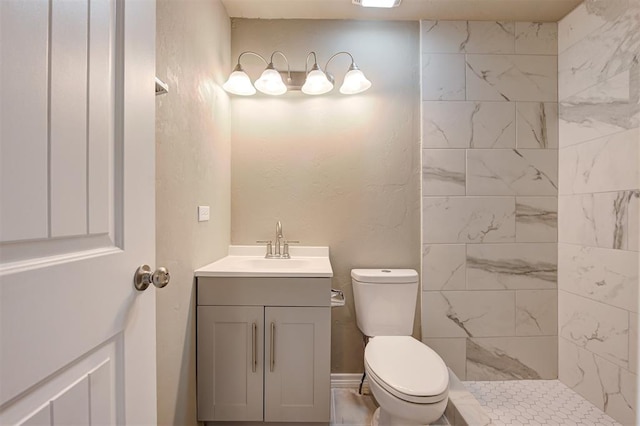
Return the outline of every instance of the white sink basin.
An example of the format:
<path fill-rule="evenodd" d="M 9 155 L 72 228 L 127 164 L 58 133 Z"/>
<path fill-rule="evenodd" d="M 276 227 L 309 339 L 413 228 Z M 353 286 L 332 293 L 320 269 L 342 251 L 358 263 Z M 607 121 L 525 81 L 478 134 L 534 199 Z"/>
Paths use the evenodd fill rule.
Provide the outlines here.
<path fill-rule="evenodd" d="M 194 274 L 198 277 L 332 277 L 333 273 L 329 258 L 329 247 L 290 247 L 291 259 L 266 259 L 264 255 L 266 250 L 264 246 L 229 246 L 229 255 L 217 261 L 196 270 Z"/>
<path fill-rule="evenodd" d="M 302 270 L 312 268 L 314 267 L 314 260 L 317 259 L 303 258 L 277 259 L 254 258 L 246 258 L 246 260 L 240 260 L 240 263 L 246 263 L 249 268 L 263 270 Z"/>

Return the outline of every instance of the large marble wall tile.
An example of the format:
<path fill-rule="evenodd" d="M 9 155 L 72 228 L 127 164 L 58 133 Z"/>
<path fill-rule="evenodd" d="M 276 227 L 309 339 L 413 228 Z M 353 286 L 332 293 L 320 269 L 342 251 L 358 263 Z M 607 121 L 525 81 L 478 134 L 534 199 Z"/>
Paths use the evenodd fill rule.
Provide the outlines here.
<path fill-rule="evenodd" d="M 506 148 L 515 147 L 515 104 L 508 102 L 464 102 L 424 101 L 423 106 L 423 148 Z"/>
<path fill-rule="evenodd" d="M 557 101 L 557 61 L 556 56 L 530 55 L 482 55 L 468 54 L 466 58 L 466 91 L 468 100 L 491 100 L 532 101 L 553 102 Z"/>
<path fill-rule="evenodd" d="M 517 289 L 555 289 L 557 282 L 557 245 L 553 243 L 516 243 L 514 244 L 476 244 L 467 246 L 467 257 L 466 261 L 467 275 L 467 288 L 480 290 Z"/>
<path fill-rule="evenodd" d="M 560 243 L 558 251 L 558 288 L 587 298 L 631 311 L 637 312 L 638 306 L 638 282 L 639 261 L 637 252 L 621 250 L 615 250 Z"/>
<path fill-rule="evenodd" d="M 636 413 L 637 400 L 636 396 L 637 388 L 637 375 L 619 367 L 617 376 L 612 374 L 603 381 L 606 387 L 605 389 L 607 396 L 604 411 L 623 425 L 632 425 L 637 424 Z"/>
<path fill-rule="evenodd" d="M 529 150 L 498 149 L 494 150 L 467 150 L 467 194 L 472 195 L 557 195 L 558 154 L 556 150 Z"/>
<path fill-rule="evenodd" d="M 438 353 L 445 363 L 456 375 L 461 380 L 465 380 L 466 372 L 466 338 L 444 338 L 440 339 L 434 338 L 426 338 L 422 341 L 437 353 Z"/>
<path fill-rule="evenodd" d="M 638 323 L 639 317 L 637 313 L 630 313 L 629 322 L 629 369 L 632 373 L 637 374 L 638 370 Z"/>
<path fill-rule="evenodd" d="M 557 103 L 533 102 L 517 102 L 517 148 L 539 148 L 543 149 L 547 148 L 558 149 L 558 108 Z"/>
<path fill-rule="evenodd" d="M 421 39 L 421 47 L 422 53 L 464 53 L 463 47 L 468 38 L 468 21 L 449 21 L 427 20 L 420 21 Z"/>
<path fill-rule="evenodd" d="M 616 75 L 631 68 L 637 61 L 637 53 L 640 49 L 640 5 L 633 0 L 623 13 L 614 19 L 607 19 L 607 23 L 590 35 L 578 41 L 568 48 L 559 56 L 558 69 L 559 100 L 564 100 L 570 96 Z"/>
<path fill-rule="evenodd" d="M 624 368 L 628 368 L 629 320 L 629 315 L 627 311 L 563 291 L 558 290 L 558 313 L 559 335 L 564 338 Z"/>
<path fill-rule="evenodd" d="M 640 126 L 640 105 L 638 101 L 640 95 L 640 73 L 640 64 L 633 73 L 627 70 L 563 100 L 559 106 L 559 134 L 562 142 L 561 146 L 568 146 L 631 129 Z"/>
<path fill-rule="evenodd" d="M 476 104 L 472 102 L 464 102 L 424 101 L 422 110 L 423 116 L 423 148 L 467 148 L 471 145 L 474 112 L 476 109 Z"/>
<path fill-rule="evenodd" d="M 465 100 L 465 55 L 461 54 L 422 54 L 422 100 Z"/>
<path fill-rule="evenodd" d="M 464 150 L 454 149 L 422 149 L 422 183 L 423 195 L 465 195 L 466 169 L 466 162 Z"/>
<path fill-rule="evenodd" d="M 423 246 L 422 283 L 422 291 L 435 290 L 464 290 L 466 287 L 466 248 L 464 244 L 432 244 Z"/>
<path fill-rule="evenodd" d="M 492 338 L 473 338 L 467 339 L 467 359 L 466 380 L 506 380 L 529 379 L 556 379 L 558 374 L 557 363 L 557 338 L 553 336 L 539 337 L 514 337 Z"/>
<path fill-rule="evenodd" d="M 493 242 L 513 242 L 515 238 L 515 202 L 514 197 L 423 197 L 423 243 L 470 243 Z"/>
<path fill-rule="evenodd" d="M 629 0 L 590 0 L 582 3 L 560 21 L 558 25 L 558 52 L 562 52 L 577 42 L 585 38 L 606 24 L 613 21 L 625 11 L 629 4 Z"/>
<path fill-rule="evenodd" d="M 516 242 L 557 242 L 557 221 L 558 201 L 556 197 L 516 197 Z"/>
<path fill-rule="evenodd" d="M 640 182 L 640 129 L 635 129 L 560 149 L 559 155 L 560 189 L 559 194 L 572 194 L 598 192 L 615 191 L 630 189 L 638 189 Z"/>
<path fill-rule="evenodd" d="M 630 199 L 628 207 L 628 216 L 627 214 L 628 221 L 627 230 L 628 234 L 627 241 L 627 249 L 638 252 L 640 249 L 640 196 L 635 196 Z"/>
<path fill-rule="evenodd" d="M 559 373 L 559 380 L 578 393 L 600 409 L 604 410 L 604 396 L 602 390 L 602 386 L 601 379 L 598 373 L 598 368 L 595 362 L 595 355 L 591 352 L 566 339 L 559 337 L 558 353 Z"/>
<path fill-rule="evenodd" d="M 516 36 L 515 41 L 515 53 L 522 54 L 534 54 L 557 55 L 558 43 L 558 28 L 557 23 L 525 22 L 517 22 L 515 25 Z"/>
<path fill-rule="evenodd" d="M 423 249 L 421 306 L 423 339 L 437 351 L 460 377 L 467 377 L 467 369 L 471 367 L 474 377 L 495 379 L 534 378 L 555 378 L 557 374 L 557 282 L 557 216 L 558 154 L 556 24 L 546 24 L 421 20 L 422 76 L 422 125 L 423 169 L 422 237 Z M 464 79 L 459 76 L 461 59 L 464 63 Z"/>
<path fill-rule="evenodd" d="M 463 45 L 463 49 L 465 53 L 488 54 L 495 53 L 506 54 L 515 52 L 515 25 L 513 22 L 479 21 L 468 21 L 468 38 Z"/>
<path fill-rule="evenodd" d="M 606 413 L 625 425 L 636 424 L 634 416 L 636 403 L 635 388 L 636 375 L 578 346 L 560 337 L 559 344 L 559 379 L 568 386 Z"/>
<path fill-rule="evenodd" d="M 510 336 L 515 335 L 515 291 L 452 291 L 440 292 L 430 291 L 422 293 L 424 326 L 422 338 L 461 337 Z"/>
<path fill-rule="evenodd" d="M 561 337 L 559 337 L 559 379 L 569 387 L 584 397 L 600 409 L 604 411 L 604 405 L 605 395 L 603 391 L 603 386 L 599 371 L 599 367 L 596 363 L 596 356 L 591 352 L 574 344 L 574 343 Z M 614 370 L 615 365 L 604 361 L 603 365 L 604 369 L 603 373 Z"/>
<path fill-rule="evenodd" d="M 628 249 L 634 236 L 630 237 L 629 226 L 629 207 L 637 203 L 640 196 L 640 191 L 621 191 L 590 194 L 564 195 L 559 196 L 559 207 L 558 229 L 559 242 L 606 248 L 623 249 Z"/>
<path fill-rule="evenodd" d="M 471 132 L 469 148 L 514 148 L 516 145 L 516 130 L 515 103 L 509 102 L 477 102 L 470 118 L 471 124 Z"/>
<path fill-rule="evenodd" d="M 520 290 L 516 292 L 516 336 L 557 336 L 557 300 L 558 302 L 557 290 Z"/>
<path fill-rule="evenodd" d="M 514 53 L 515 45 L 515 27 L 513 22 L 467 21 L 421 21 L 422 53 Z"/>

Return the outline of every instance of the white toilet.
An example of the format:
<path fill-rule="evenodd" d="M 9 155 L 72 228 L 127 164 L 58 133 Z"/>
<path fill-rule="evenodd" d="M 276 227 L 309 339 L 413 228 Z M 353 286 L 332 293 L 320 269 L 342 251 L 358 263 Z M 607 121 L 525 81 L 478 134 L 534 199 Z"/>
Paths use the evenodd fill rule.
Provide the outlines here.
<path fill-rule="evenodd" d="M 448 370 L 443 360 L 430 347 L 411 337 L 418 289 L 418 275 L 416 271 L 405 269 L 355 269 L 351 272 L 358 328 L 370 339 L 365 349 L 364 362 L 370 388 L 380 407 L 376 412 L 372 422 L 374 426 L 400 425 L 404 426 L 417 425 L 428 425 L 441 417 L 445 410 L 448 398 L 449 379 Z"/>

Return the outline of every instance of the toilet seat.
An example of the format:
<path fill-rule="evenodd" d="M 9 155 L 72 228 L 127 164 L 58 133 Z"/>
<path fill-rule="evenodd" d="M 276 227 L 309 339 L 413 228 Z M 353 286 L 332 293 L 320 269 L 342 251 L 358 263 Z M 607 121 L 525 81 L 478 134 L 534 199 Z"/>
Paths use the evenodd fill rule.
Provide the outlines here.
<path fill-rule="evenodd" d="M 426 345 L 409 336 L 378 336 L 371 339 L 365 349 L 364 361 L 367 371 L 371 378 L 389 393 L 402 400 L 419 404 L 427 404 L 439 402 L 447 397 L 449 379 L 448 370 L 445 364 L 438 354 Z"/>

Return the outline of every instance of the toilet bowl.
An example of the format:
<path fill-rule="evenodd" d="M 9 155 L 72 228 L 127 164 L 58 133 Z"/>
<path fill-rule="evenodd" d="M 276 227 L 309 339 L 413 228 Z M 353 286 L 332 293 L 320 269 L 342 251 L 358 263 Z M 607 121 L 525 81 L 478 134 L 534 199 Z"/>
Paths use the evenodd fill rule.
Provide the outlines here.
<path fill-rule="evenodd" d="M 416 271 L 403 269 L 354 269 L 351 273 L 358 328 L 370 339 L 365 349 L 364 362 L 371 392 L 380 406 L 373 417 L 372 426 L 403 426 L 428 425 L 441 417 L 445 410 L 448 399 L 449 376 L 447 367 L 438 354 L 426 345 L 411 336 L 418 286 L 418 275 Z"/>
<path fill-rule="evenodd" d="M 440 357 L 430 348 L 410 336 L 379 336 L 371 339 L 365 350 L 365 370 L 367 374 L 371 391 L 381 408 L 374 419 L 373 425 L 428 425 L 441 417 L 445 410 L 448 398 L 448 369 Z"/>

